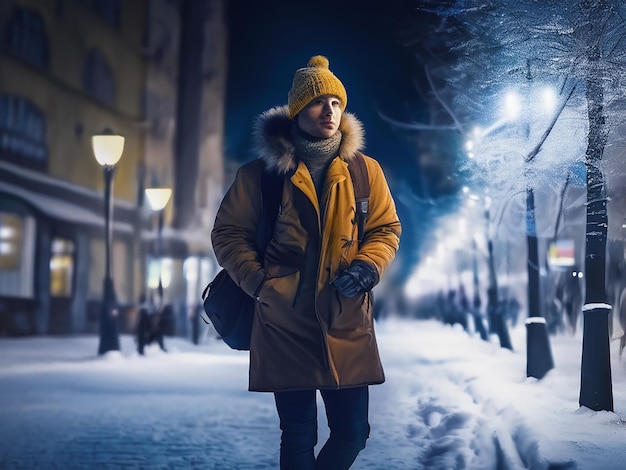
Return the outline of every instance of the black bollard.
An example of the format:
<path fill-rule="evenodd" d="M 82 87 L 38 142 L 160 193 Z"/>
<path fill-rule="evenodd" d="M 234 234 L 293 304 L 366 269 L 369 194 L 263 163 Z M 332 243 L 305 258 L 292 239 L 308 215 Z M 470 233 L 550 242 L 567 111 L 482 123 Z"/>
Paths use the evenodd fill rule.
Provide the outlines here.
<path fill-rule="evenodd" d="M 583 308 L 583 342 L 582 349 L 581 382 L 579 405 L 598 411 L 613 411 L 613 402 L 609 336 L 609 314 L 612 307 L 604 302 L 595 304 L 586 304 Z"/>
<path fill-rule="evenodd" d="M 545 318 L 541 317 L 530 317 L 526 319 L 527 341 L 527 377 L 533 377 L 541 380 L 554 366 L 547 330 Z"/>

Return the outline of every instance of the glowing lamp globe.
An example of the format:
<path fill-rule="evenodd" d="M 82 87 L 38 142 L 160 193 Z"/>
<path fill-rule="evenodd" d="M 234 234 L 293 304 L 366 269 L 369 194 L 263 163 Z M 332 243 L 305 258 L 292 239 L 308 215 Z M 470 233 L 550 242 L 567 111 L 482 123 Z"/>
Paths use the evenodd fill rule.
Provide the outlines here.
<path fill-rule="evenodd" d="M 153 211 L 159 211 L 165 208 L 171 196 L 172 190 L 169 188 L 147 188 L 145 192 L 148 202 L 150 206 Z"/>
<path fill-rule="evenodd" d="M 120 159 L 123 151 L 125 138 L 120 135 L 110 134 L 92 135 L 92 145 L 94 154 L 96 159 L 101 166 L 114 166 Z"/>

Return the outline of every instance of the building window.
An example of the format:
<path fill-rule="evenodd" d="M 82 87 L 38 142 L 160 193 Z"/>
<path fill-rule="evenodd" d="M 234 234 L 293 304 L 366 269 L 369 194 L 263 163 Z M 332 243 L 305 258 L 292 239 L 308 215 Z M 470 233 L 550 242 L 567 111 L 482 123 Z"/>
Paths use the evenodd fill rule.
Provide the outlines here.
<path fill-rule="evenodd" d="M 0 295 L 12 297 L 20 297 L 33 298 L 34 240 L 35 223 L 33 217 L 23 217 L 13 213 L 0 212 Z"/>
<path fill-rule="evenodd" d="M 25 98 L 16 95 L 0 94 L 0 153 L 11 157 L 16 160 L 21 161 L 27 160 L 38 165 L 47 166 L 48 156 L 48 150 L 46 142 L 46 123 L 44 115 L 35 105 Z"/>
<path fill-rule="evenodd" d="M 72 241 L 64 239 L 55 238 L 52 243 L 50 266 L 50 292 L 52 296 L 59 297 L 71 297 L 72 293 L 74 262 L 74 245 Z"/>
<path fill-rule="evenodd" d="M 90 6 L 93 11 L 104 21 L 114 28 L 118 28 L 120 24 L 122 0 L 84 0 L 85 3 Z"/>
<path fill-rule="evenodd" d="M 6 28 L 6 34 L 4 39 L 6 48 L 24 60 L 33 65 L 47 69 L 49 65 L 48 41 L 42 17 L 34 11 L 22 8 L 14 5 L 13 10 Z"/>
<path fill-rule="evenodd" d="M 83 72 L 83 86 L 86 92 L 93 96 L 100 101 L 111 106 L 115 103 L 115 83 L 112 70 L 108 62 L 100 50 L 93 48 L 88 51 L 85 61 Z"/>

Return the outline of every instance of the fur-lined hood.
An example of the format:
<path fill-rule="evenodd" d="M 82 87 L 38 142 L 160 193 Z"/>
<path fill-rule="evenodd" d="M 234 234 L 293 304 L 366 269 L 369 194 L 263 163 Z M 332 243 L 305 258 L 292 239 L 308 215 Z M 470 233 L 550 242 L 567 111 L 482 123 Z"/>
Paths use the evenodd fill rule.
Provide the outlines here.
<path fill-rule="evenodd" d="M 253 130 L 253 139 L 255 153 L 266 162 L 269 169 L 274 169 L 281 173 L 286 173 L 293 170 L 297 167 L 297 161 L 294 152 L 294 146 L 291 140 L 291 128 L 293 121 L 288 118 L 288 106 L 281 106 L 272 108 L 258 116 L 255 122 Z M 338 129 L 342 132 L 342 139 L 338 155 L 345 160 L 353 158 L 356 152 L 362 150 L 364 143 L 364 131 L 361 123 L 352 113 L 343 113 Z"/>

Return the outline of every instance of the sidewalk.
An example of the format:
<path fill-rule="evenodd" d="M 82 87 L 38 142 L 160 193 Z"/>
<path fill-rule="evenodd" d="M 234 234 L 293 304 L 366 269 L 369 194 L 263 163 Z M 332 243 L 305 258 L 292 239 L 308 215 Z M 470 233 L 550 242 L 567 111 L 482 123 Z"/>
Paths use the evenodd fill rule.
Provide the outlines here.
<path fill-rule="evenodd" d="M 248 353 L 229 350 L 221 341 L 212 340 L 198 347 L 181 338 L 166 338 L 167 354 L 150 345 L 144 358 L 136 355 L 132 337 L 121 336 L 121 351 L 97 357 L 97 336 L 53 338 L 0 339 L 0 469 L 276 469 L 280 434 L 272 394 L 247 392 Z M 378 324 L 379 344 L 387 378 L 385 385 L 371 387 L 370 421 L 373 433 L 352 469 L 490 469 L 545 468 L 618 469 L 626 459 L 624 427 L 618 414 L 577 410 L 576 367 L 571 348 L 578 344 L 576 337 L 555 340 L 555 370 L 542 382 L 526 379 L 522 332 L 513 332 L 514 353 L 486 343 L 458 329 L 431 322 Z M 614 361 L 616 411 L 624 411 L 623 363 Z M 328 437 L 322 404 L 319 408 L 319 445 Z"/>
<path fill-rule="evenodd" d="M 198 347 L 180 338 L 167 338 L 165 343 L 172 353 L 164 354 L 155 345 L 148 346 L 145 358 L 135 354 L 133 337 L 121 336 L 121 353 L 110 353 L 102 358 L 97 357 L 98 337 L 40 338 L 0 341 L 0 410 L 0 419 L 3 424 L 0 433 L 0 468 L 21 469 L 189 469 L 232 468 L 232 462 L 240 458 L 257 468 L 258 463 L 272 469 L 273 456 L 270 452 L 254 453 L 263 444 L 259 442 L 247 449 L 244 443 L 277 436 L 276 426 L 271 422 L 271 395 L 253 395 L 246 392 L 247 354 L 235 354 L 218 342 Z M 265 407 L 267 419 L 258 421 L 259 407 Z M 224 403 L 226 396 L 230 406 L 226 409 L 218 405 Z"/>

